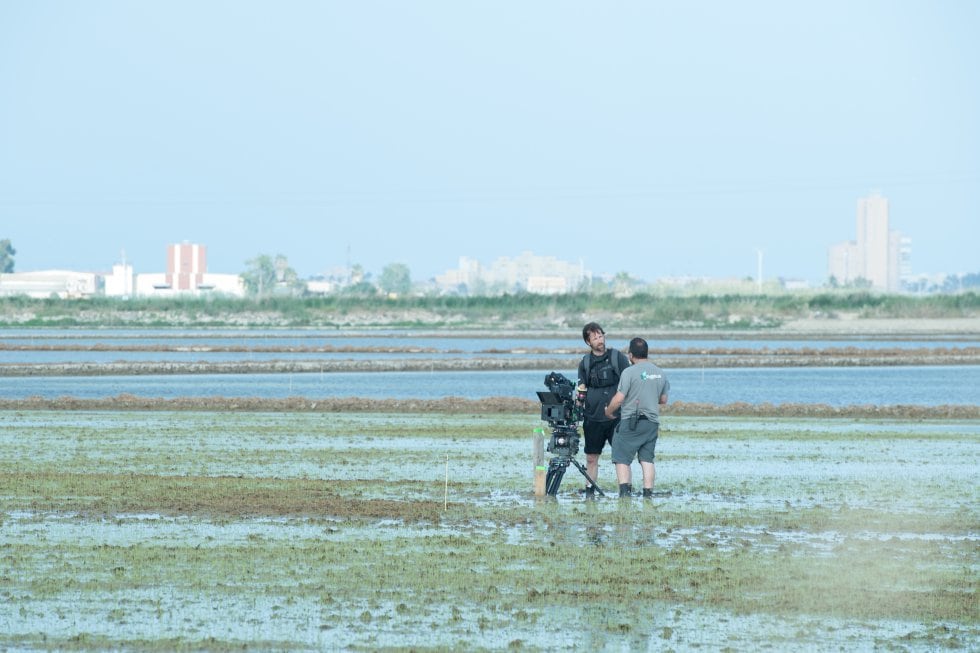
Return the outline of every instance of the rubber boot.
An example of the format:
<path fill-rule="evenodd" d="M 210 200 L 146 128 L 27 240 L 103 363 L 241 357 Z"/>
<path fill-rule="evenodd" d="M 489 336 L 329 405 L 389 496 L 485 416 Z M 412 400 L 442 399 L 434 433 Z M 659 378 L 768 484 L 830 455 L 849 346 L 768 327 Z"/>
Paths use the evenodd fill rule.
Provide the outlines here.
<path fill-rule="evenodd" d="M 631 484 L 627 483 L 621 483 L 619 486 L 619 498 L 627 498 L 632 496 L 632 489 Z"/>

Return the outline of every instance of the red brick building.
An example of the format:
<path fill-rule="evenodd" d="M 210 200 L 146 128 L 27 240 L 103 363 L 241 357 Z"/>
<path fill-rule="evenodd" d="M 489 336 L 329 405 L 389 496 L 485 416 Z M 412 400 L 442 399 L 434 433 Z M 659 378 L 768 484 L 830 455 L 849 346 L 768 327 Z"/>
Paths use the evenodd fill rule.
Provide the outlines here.
<path fill-rule="evenodd" d="M 203 245 L 184 243 L 168 245 L 167 258 L 166 284 L 174 291 L 195 290 L 204 284 L 204 276 L 207 270 L 206 257 L 206 247 Z"/>

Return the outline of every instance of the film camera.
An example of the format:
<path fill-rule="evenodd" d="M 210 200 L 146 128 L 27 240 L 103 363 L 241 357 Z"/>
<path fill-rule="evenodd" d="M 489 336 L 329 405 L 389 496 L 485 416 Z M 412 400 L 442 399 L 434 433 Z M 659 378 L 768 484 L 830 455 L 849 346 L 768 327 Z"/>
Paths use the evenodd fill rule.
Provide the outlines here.
<path fill-rule="evenodd" d="M 580 419 L 585 394 L 577 391 L 571 381 L 560 373 L 553 372 L 545 377 L 544 383 L 549 391 L 538 391 L 537 394 L 541 403 L 541 419 L 547 422 L 552 429 L 552 434 L 546 451 L 562 456 L 573 456 L 578 452 L 579 438 L 577 423 Z"/>
<path fill-rule="evenodd" d="M 577 424 L 582 418 L 585 395 L 584 385 L 576 387 L 566 376 L 556 372 L 552 372 L 545 377 L 544 384 L 548 390 L 537 392 L 541 407 L 541 419 L 547 422 L 552 431 L 547 447 L 548 452 L 555 455 L 549 462 L 546 480 L 546 492 L 550 495 L 556 495 L 569 464 L 573 464 L 599 493 L 603 494 L 586 470 L 574 457 L 579 449 L 580 438 Z"/>

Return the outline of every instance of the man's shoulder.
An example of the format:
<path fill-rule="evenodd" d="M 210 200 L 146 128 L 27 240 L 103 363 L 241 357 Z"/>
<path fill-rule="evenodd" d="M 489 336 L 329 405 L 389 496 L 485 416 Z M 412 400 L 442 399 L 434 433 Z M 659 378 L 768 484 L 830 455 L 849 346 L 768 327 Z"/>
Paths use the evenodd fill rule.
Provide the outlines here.
<path fill-rule="evenodd" d="M 612 350 L 607 349 L 604 353 L 598 356 L 591 350 L 583 355 L 582 360 L 583 363 L 592 363 L 599 362 L 610 357 Z"/>
<path fill-rule="evenodd" d="M 636 376 L 642 373 L 642 365 L 634 363 L 623 368 L 620 376 Z"/>

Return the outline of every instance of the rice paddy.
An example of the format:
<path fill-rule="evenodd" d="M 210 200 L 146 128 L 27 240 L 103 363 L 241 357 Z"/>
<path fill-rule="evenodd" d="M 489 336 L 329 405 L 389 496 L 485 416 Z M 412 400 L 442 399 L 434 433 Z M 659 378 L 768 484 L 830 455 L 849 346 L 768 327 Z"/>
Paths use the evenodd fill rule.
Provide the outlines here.
<path fill-rule="evenodd" d="M 978 585 L 980 530 L 980 424 L 973 420 L 895 420 L 669 416 L 658 446 L 656 499 L 584 499 L 577 493 L 584 480 L 570 467 L 556 499 L 533 496 L 532 430 L 543 425 L 534 415 L 498 414 L 3 410 L 0 418 L 0 649 L 25 650 L 747 650 L 932 650 L 980 648 Z M 611 494 L 615 484 L 607 450 L 600 465 L 599 483 Z"/>

